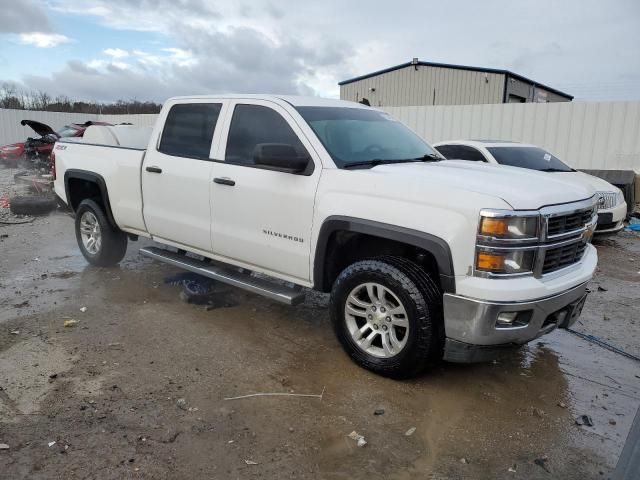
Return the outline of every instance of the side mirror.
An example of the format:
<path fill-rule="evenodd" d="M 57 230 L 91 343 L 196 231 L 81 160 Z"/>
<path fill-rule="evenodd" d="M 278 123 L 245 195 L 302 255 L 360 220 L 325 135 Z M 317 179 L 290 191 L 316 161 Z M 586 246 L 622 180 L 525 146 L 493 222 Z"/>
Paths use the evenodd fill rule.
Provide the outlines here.
<path fill-rule="evenodd" d="M 277 170 L 285 171 L 291 173 L 301 173 L 306 170 L 311 160 L 308 155 L 301 156 L 295 148 L 291 144 L 269 143 L 262 143 L 255 146 L 253 155 L 255 164 Z"/>

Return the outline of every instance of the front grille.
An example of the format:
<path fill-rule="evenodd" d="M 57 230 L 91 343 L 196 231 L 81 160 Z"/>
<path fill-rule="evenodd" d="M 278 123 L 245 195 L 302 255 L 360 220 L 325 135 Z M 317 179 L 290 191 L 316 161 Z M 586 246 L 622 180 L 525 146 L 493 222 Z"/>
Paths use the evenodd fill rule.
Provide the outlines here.
<path fill-rule="evenodd" d="M 598 205 L 598 209 L 608 209 L 612 208 L 616 205 L 617 197 L 617 192 L 597 192 L 598 200 L 599 198 Z"/>
<path fill-rule="evenodd" d="M 589 250 L 589 245 L 598 216 L 612 215 L 608 212 L 596 213 L 596 198 L 595 194 L 591 198 L 569 203 L 550 205 L 535 211 L 522 211 L 519 216 L 533 218 L 537 221 L 538 231 L 534 238 L 495 238 L 478 233 L 476 247 L 476 252 L 480 249 L 505 253 L 520 267 L 509 274 L 507 269 L 498 271 L 489 271 L 476 266 L 473 275 L 488 278 L 508 278 L 531 275 L 536 278 L 541 278 L 554 272 L 562 271 L 580 262 Z M 496 210 L 480 210 L 481 222 L 485 217 L 509 218 L 515 213 Z M 479 223 L 478 232 L 482 231 L 482 223 Z"/>
<path fill-rule="evenodd" d="M 542 269 L 542 274 L 547 274 L 578 262 L 580 261 L 585 251 L 587 244 L 581 241 L 580 242 L 549 249 L 545 251 Z"/>
<path fill-rule="evenodd" d="M 560 215 L 549 217 L 547 221 L 548 228 L 547 235 L 551 237 L 581 229 L 585 225 L 590 222 L 593 215 L 593 210 L 590 208 L 564 215 Z"/>

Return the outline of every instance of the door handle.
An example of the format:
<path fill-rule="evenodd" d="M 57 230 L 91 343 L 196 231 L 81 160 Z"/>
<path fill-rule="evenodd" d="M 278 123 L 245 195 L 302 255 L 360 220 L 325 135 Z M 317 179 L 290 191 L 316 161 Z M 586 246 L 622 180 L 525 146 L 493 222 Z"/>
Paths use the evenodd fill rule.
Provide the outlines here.
<path fill-rule="evenodd" d="M 162 169 L 156 166 L 147 166 L 146 169 L 147 172 L 156 173 L 162 173 Z"/>
<path fill-rule="evenodd" d="M 214 183 L 218 184 L 231 186 L 235 186 L 235 181 L 229 178 L 223 177 L 222 178 L 218 177 L 213 179 Z"/>

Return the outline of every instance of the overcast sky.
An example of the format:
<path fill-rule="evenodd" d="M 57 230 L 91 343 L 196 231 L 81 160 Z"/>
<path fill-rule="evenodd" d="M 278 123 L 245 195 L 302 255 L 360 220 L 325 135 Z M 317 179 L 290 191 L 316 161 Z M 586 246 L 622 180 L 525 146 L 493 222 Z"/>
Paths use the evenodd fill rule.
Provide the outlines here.
<path fill-rule="evenodd" d="M 0 0 L 0 81 L 12 81 L 26 88 L 79 99 L 110 101 L 118 99 L 162 100 L 175 95 L 234 92 L 310 94 L 339 97 L 338 81 L 411 60 L 415 56 L 421 60 L 508 69 L 576 96 L 576 100 L 640 100 L 640 0 L 576 1 L 443 0 L 435 1 L 343 0 L 299 1 L 289 0 L 217 1 L 187 0 Z"/>

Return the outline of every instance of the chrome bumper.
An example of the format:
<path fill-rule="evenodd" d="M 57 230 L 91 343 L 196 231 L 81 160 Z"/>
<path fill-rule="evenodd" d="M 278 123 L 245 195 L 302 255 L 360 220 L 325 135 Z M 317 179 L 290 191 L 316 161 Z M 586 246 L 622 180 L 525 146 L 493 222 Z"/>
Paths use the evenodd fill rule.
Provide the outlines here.
<path fill-rule="evenodd" d="M 444 294 L 444 312 L 446 339 L 444 360 L 464 363 L 491 360 L 502 350 L 519 346 L 550 332 L 556 328 L 569 328 L 580 315 L 587 295 L 586 282 L 569 290 L 550 297 L 524 302 L 489 302 L 451 294 Z M 497 320 L 500 314 L 517 312 L 517 316 L 512 325 L 498 325 Z"/>

